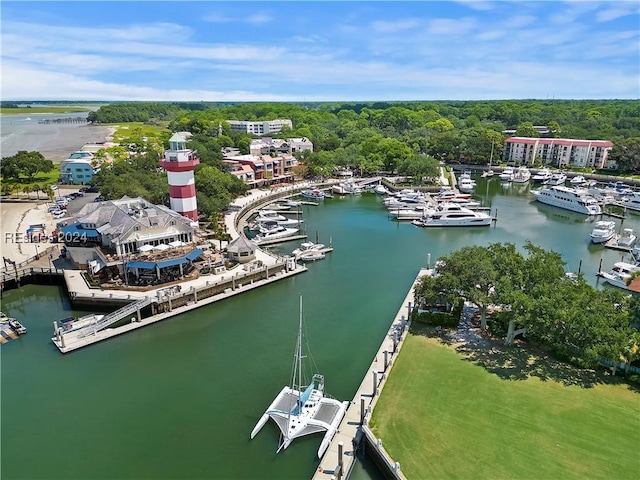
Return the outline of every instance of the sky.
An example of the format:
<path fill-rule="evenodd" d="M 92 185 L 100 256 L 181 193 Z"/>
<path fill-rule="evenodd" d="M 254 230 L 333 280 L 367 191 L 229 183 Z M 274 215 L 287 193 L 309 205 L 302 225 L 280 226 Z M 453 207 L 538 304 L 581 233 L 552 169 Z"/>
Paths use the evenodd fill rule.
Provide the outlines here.
<path fill-rule="evenodd" d="M 640 1 L 485 1 L 481 0 L 388 2 L 384 1 L 325 2 L 125 1 L 28 2 L 3 0 L 0 9 L 1 100 L 215 101 L 231 102 L 254 101 L 386 101 L 528 99 L 640 99 Z"/>

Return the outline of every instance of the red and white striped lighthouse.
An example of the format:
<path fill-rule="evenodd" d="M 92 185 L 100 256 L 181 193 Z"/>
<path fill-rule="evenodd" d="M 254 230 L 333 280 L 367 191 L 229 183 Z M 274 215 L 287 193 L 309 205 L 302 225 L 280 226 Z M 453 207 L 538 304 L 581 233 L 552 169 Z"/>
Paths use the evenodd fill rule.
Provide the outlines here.
<path fill-rule="evenodd" d="M 160 166 L 167 170 L 168 178 L 171 209 L 187 217 L 196 222 L 198 221 L 196 194 L 194 175 L 194 170 L 199 163 L 199 159 L 196 156 L 196 152 L 186 148 L 186 140 L 180 133 L 176 133 L 169 139 L 170 149 L 165 151 L 164 159 L 160 161 Z"/>

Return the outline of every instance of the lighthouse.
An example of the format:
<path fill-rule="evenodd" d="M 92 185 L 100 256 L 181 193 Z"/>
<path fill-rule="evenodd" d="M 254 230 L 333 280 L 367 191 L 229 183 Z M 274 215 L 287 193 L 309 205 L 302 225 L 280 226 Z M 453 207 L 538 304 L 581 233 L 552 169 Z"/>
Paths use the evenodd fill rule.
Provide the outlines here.
<path fill-rule="evenodd" d="M 198 221 L 196 194 L 194 175 L 194 171 L 199 162 L 195 151 L 187 149 L 186 144 L 186 140 L 180 133 L 174 133 L 169 141 L 170 147 L 165 152 L 165 156 L 160 162 L 160 166 L 167 171 L 170 197 L 170 205 L 171 209 L 196 222 Z"/>

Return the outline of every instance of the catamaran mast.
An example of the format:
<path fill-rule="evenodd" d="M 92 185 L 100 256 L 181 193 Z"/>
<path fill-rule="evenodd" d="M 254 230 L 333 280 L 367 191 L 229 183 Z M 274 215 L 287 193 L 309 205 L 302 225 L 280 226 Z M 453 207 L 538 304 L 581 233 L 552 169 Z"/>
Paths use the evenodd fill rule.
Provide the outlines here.
<path fill-rule="evenodd" d="M 300 403 L 302 392 L 302 322 L 303 318 L 302 301 L 302 295 L 300 296 L 299 327 L 298 337 L 297 356 L 298 382 L 298 411 L 302 407 Z"/>

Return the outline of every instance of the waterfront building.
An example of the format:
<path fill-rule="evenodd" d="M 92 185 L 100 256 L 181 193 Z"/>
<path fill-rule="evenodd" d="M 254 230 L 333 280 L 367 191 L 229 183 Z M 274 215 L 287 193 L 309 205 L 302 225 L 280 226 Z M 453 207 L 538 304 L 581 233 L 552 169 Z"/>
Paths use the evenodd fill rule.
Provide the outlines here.
<path fill-rule="evenodd" d="M 63 239 L 68 257 L 79 267 L 94 261 L 93 268 L 95 274 L 104 267 L 114 267 L 121 269 L 125 260 L 129 257 L 146 250 L 151 250 L 162 244 L 169 248 L 176 245 L 186 246 L 195 242 L 196 229 L 190 219 L 162 205 L 155 205 L 140 197 L 130 198 L 126 196 L 119 200 L 88 203 L 78 212 L 73 222 L 60 227 L 60 233 L 58 237 Z"/>
<path fill-rule="evenodd" d="M 283 126 L 288 126 L 289 128 L 293 128 L 292 121 L 289 119 L 274 119 L 276 120 L 264 121 L 250 121 L 228 120 L 232 132 L 240 132 L 260 136 L 281 132 Z"/>
<path fill-rule="evenodd" d="M 91 183 L 95 171 L 92 165 L 93 157 L 93 153 L 86 151 L 75 151 L 66 159 L 62 161 L 60 166 L 61 176 L 61 182 L 64 184 L 87 184 Z"/>
<path fill-rule="evenodd" d="M 309 151 L 313 152 L 313 144 L 307 137 L 282 139 L 276 139 L 268 137 L 265 137 L 260 139 L 252 139 L 250 146 L 250 153 L 254 155 L 270 155 L 274 156 L 281 155 L 291 155 L 296 152 Z"/>
<path fill-rule="evenodd" d="M 255 253 L 259 246 L 254 242 L 246 238 L 242 234 L 228 244 L 227 251 L 229 258 L 240 263 L 247 263 L 253 261 L 256 257 Z"/>
<path fill-rule="evenodd" d="M 543 164 L 563 168 L 568 166 L 599 169 L 612 169 L 616 167 L 615 163 L 608 160 L 608 154 L 614 144 L 610 141 L 602 140 L 589 140 L 521 137 L 511 137 L 504 140 L 503 161 L 510 164 L 525 165 L 531 165 L 539 158 Z"/>
<path fill-rule="evenodd" d="M 165 151 L 165 156 L 160 162 L 160 166 L 167 171 L 168 177 L 170 200 L 171 209 L 189 218 L 194 222 L 198 222 L 198 217 L 194 171 L 199 162 L 196 151 L 187 148 L 187 135 L 183 133 L 175 133 L 169 140 L 170 148 Z"/>

